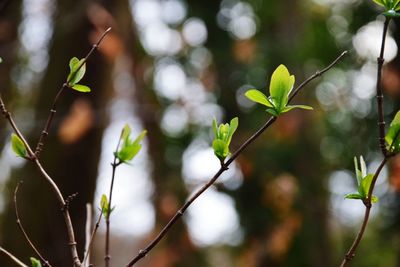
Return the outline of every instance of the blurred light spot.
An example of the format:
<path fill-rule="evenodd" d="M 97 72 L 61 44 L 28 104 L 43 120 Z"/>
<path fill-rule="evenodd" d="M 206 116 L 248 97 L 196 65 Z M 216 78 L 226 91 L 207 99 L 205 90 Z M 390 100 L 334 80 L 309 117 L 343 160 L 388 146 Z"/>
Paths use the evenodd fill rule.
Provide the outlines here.
<path fill-rule="evenodd" d="M 189 45 L 194 46 L 199 46 L 203 44 L 204 44 L 207 39 L 207 29 L 205 24 L 204 21 L 198 18 L 190 18 L 184 23 L 182 31 L 183 36 L 185 40 Z"/>
<path fill-rule="evenodd" d="M 350 100 L 351 108 L 356 118 L 364 118 L 370 113 L 371 107 L 371 102 L 367 100 L 363 100 L 356 98 L 351 98 Z"/>
<path fill-rule="evenodd" d="M 203 47 L 196 47 L 190 52 L 189 56 L 189 60 L 190 62 L 196 69 L 201 70 L 202 70 L 208 67 L 212 62 L 212 55 L 210 51 L 207 48 Z"/>
<path fill-rule="evenodd" d="M 138 25 L 142 27 L 146 26 L 152 23 L 161 21 L 160 20 L 161 14 L 162 13 L 161 4 L 156 0 L 130 0 L 131 4 L 133 13 L 133 17 Z"/>
<path fill-rule="evenodd" d="M 373 21 L 359 29 L 357 33 L 353 39 L 353 45 L 360 56 L 367 59 L 375 61 L 378 56 L 379 56 L 382 36 L 383 28 L 383 23 L 380 21 Z M 397 54 L 398 49 L 396 44 L 393 38 L 388 34 L 386 38 L 385 51 L 385 61 L 388 62 L 392 60 Z"/>
<path fill-rule="evenodd" d="M 165 111 L 162 118 L 161 125 L 161 126 L 163 130 L 166 134 L 171 136 L 176 137 L 180 136 L 186 132 L 188 125 L 188 116 L 185 110 L 181 106 L 175 105 L 170 105 Z"/>
<path fill-rule="evenodd" d="M 197 104 L 192 106 L 191 109 L 190 117 L 192 122 L 198 125 L 209 127 L 211 124 L 212 119 L 210 118 L 218 117 L 222 117 L 223 112 L 222 108 L 218 105 L 213 103 L 199 103 Z"/>
<path fill-rule="evenodd" d="M 240 107 L 245 108 L 243 109 L 248 110 L 256 105 L 256 103 L 252 101 L 249 100 L 245 95 L 245 93 L 249 90 L 254 88 L 254 86 L 250 85 L 242 85 L 236 92 L 236 100 Z"/>
<path fill-rule="evenodd" d="M 252 37 L 256 32 L 256 24 L 253 18 L 246 16 L 242 16 L 232 20 L 229 25 L 229 28 L 231 32 L 236 38 L 241 39 L 248 39 Z"/>
<path fill-rule="evenodd" d="M 228 244 L 232 245 L 239 244 L 243 237 L 243 234 L 239 226 L 239 219 L 235 209 L 234 201 L 230 197 L 225 194 L 217 192 L 212 188 L 210 188 L 194 203 L 188 211 L 188 215 L 187 219 L 189 232 L 195 244 L 199 246 L 204 246 L 224 244 Z"/>
<path fill-rule="evenodd" d="M 156 69 L 154 78 L 155 88 L 158 94 L 171 100 L 177 100 L 184 92 L 185 87 L 186 83 L 186 75 L 183 70 L 181 66 L 176 63 L 172 61 L 168 62 L 164 62 L 162 61 L 156 65 Z"/>
<path fill-rule="evenodd" d="M 186 16 L 187 10 L 185 5 L 182 1 L 174 0 L 166 0 L 168 1 L 163 1 L 161 4 L 161 9 L 163 10 L 162 15 L 163 20 L 167 23 L 169 24 L 176 25 L 182 22 L 183 20 Z"/>
<path fill-rule="evenodd" d="M 358 97 L 358 98 L 368 100 L 375 96 L 376 76 L 376 65 L 374 64 L 375 65 L 368 63 L 362 67 L 361 71 L 357 71 L 352 75 L 353 77 L 352 82 L 353 80 L 353 86 L 352 84 L 354 94 Z"/>
<path fill-rule="evenodd" d="M 149 54 L 154 55 L 175 55 L 181 50 L 182 46 L 182 42 L 181 37 L 178 31 L 170 29 L 166 24 L 160 23 L 154 23 L 144 29 L 143 36 L 143 43 L 144 47 Z"/>
<path fill-rule="evenodd" d="M 203 141 L 195 140 L 186 150 L 183 155 L 183 166 L 182 170 L 185 181 L 189 186 L 197 185 L 203 183 L 207 181 L 218 171 L 220 167 L 220 163 L 214 154 L 213 150 L 208 144 Z M 232 164 L 229 168 L 218 180 L 219 183 L 223 183 L 226 187 L 232 190 L 240 186 L 243 180 L 243 176 L 241 172 L 238 168 L 236 164 Z M 207 165 L 207 168 L 203 167 Z"/>

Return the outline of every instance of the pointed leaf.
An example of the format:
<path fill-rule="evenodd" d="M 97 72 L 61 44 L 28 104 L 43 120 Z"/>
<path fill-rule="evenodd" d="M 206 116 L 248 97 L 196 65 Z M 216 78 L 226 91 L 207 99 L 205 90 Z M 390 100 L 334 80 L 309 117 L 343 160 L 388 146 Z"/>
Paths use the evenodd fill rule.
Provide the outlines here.
<path fill-rule="evenodd" d="M 74 86 L 76 84 L 82 79 L 85 74 L 86 70 L 86 63 L 85 63 L 80 67 L 84 59 L 79 60 L 79 59 L 75 57 L 71 59 L 69 63 L 70 71 L 69 76 L 68 74 L 67 82 L 70 86 Z M 78 69 L 79 67 L 79 71 Z"/>
<path fill-rule="evenodd" d="M 363 178 L 361 184 L 362 192 L 364 193 L 364 197 L 367 197 L 369 193 L 370 188 L 373 178 L 374 175 L 373 174 L 369 174 Z"/>
<path fill-rule="evenodd" d="M 25 146 L 23 142 L 16 134 L 12 134 L 11 137 L 11 143 L 12 149 L 17 156 L 22 157 L 26 157 L 27 155 L 27 151 Z"/>
<path fill-rule="evenodd" d="M 88 86 L 77 84 L 76 84 L 71 87 L 71 88 L 77 91 L 87 93 L 85 92 L 90 92 L 91 90 Z"/>
<path fill-rule="evenodd" d="M 227 142 L 228 147 L 229 147 L 232 137 L 238 126 L 238 118 L 237 117 L 233 118 L 230 122 L 230 125 L 229 134 Z"/>
<path fill-rule="evenodd" d="M 35 258 L 33 257 L 30 258 L 32 266 L 33 267 L 42 267 L 41 262 Z"/>
<path fill-rule="evenodd" d="M 279 65 L 272 75 L 270 83 L 270 94 L 277 112 L 280 113 L 286 105 L 288 101 L 288 95 L 294 84 L 294 80 L 295 80 L 294 76 L 290 74 L 288 70 L 284 65 Z"/>
<path fill-rule="evenodd" d="M 220 139 L 217 139 L 213 141 L 212 145 L 214 152 L 214 153 L 217 157 L 221 159 L 225 159 L 229 154 L 229 149 L 227 145 L 224 141 Z"/>
<path fill-rule="evenodd" d="M 358 188 L 361 184 L 361 182 L 363 178 L 362 174 L 358 166 L 358 164 L 357 157 L 354 157 L 354 161 L 355 171 L 357 182 Z"/>
<path fill-rule="evenodd" d="M 400 111 L 398 111 L 395 116 L 392 122 L 391 122 L 389 130 L 386 136 L 385 137 L 385 141 L 386 141 L 389 148 L 392 152 L 399 152 L 400 150 Z"/>
<path fill-rule="evenodd" d="M 283 113 L 290 111 L 290 110 L 298 108 L 308 110 L 313 110 L 313 108 L 309 106 L 305 105 L 288 105 L 282 110 L 282 114 Z"/>
<path fill-rule="evenodd" d="M 361 175 L 362 177 L 366 177 L 367 175 L 367 169 L 366 164 L 362 156 L 360 156 L 360 167 Z"/>
<path fill-rule="evenodd" d="M 272 108 L 273 106 L 273 105 L 270 101 L 266 96 L 266 95 L 259 91 L 260 90 L 253 89 L 252 90 L 248 90 L 245 94 L 246 97 L 252 101 Z"/>
<path fill-rule="evenodd" d="M 125 125 L 121 133 L 121 139 L 125 141 L 129 137 L 131 133 L 131 129 L 128 124 L 125 124 Z"/>
<path fill-rule="evenodd" d="M 133 144 L 139 144 L 144 138 L 147 133 L 147 130 L 143 130 L 137 137 L 134 141 Z"/>
<path fill-rule="evenodd" d="M 385 5 L 382 0 L 373 0 L 375 3 L 384 7 L 385 7 Z"/>
<path fill-rule="evenodd" d="M 356 193 L 349 193 L 351 194 L 346 194 L 345 197 L 347 199 L 363 199 L 363 198 L 360 194 Z"/>
<path fill-rule="evenodd" d="M 109 214 L 108 208 L 109 204 L 107 197 L 105 194 L 103 194 L 100 201 L 100 207 L 104 217 L 107 218 L 108 218 Z"/>
<path fill-rule="evenodd" d="M 218 131 L 217 122 L 215 118 L 214 117 L 212 124 L 213 129 L 214 133 L 215 140 L 216 139 L 220 138 L 219 137 L 218 135 Z"/>

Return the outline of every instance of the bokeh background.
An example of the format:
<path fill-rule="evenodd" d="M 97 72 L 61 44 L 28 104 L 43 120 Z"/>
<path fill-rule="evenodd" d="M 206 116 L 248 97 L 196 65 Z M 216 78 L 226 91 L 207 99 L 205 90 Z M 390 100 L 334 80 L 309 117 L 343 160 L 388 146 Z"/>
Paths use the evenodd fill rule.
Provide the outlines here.
<path fill-rule="evenodd" d="M 375 93 L 376 58 L 378 54 L 383 23 L 379 8 L 371 0 L 209 0 L 80 0 L 1 0 L 0 5 L 0 56 L 4 61 L 0 66 L 0 91 L 8 108 L 32 145 L 37 141 L 53 99 L 67 76 L 69 59 L 74 56 L 82 58 L 107 27 L 114 28 L 87 63 L 87 73 L 82 83 L 92 87 L 90 95 L 68 90 L 64 93 L 41 160 L 66 196 L 79 192 L 70 206 L 81 255 L 83 250 L 87 202 L 94 203 L 93 212 L 97 217 L 100 195 L 108 192 L 113 154 L 122 126 L 129 122 L 135 135 L 144 129 L 148 130 L 143 149 L 133 163 L 118 168 L 113 202 L 111 254 L 113 266 L 125 266 L 158 232 L 190 194 L 208 180 L 220 166 L 210 147 L 212 140 L 211 122 L 214 117 L 221 122 L 239 116 L 239 128 L 231 144 L 234 150 L 269 118 L 263 108 L 248 101 L 243 95 L 248 88 L 267 90 L 271 73 L 280 64 L 285 64 L 296 77 L 297 84 L 329 63 L 344 50 L 349 50 L 349 55 L 326 74 L 305 88 L 294 102 L 314 106 L 314 112 L 298 110 L 286 114 L 242 154 L 216 185 L 200 197 L 168 235 L 138 266 L 167 267 L 243 267 L 292 266 L 323 267 L 338 266 L 360 225 L 364 210 L 361 201 L 344 200 L 344 195 L 354 191 L 353 157 L 363 155 L 372 173 L 381 159 L 377 139 Z M 33 166 L 13 154 L 9 146 L 11 129 L 3 118 L 0 122 L 0 244 L 27 263 L 33 254 L 15 223 L 12 197 L 17 181 L 24 180 L 18 196 L 21 219 L 30 236 L 53 266 L 71 266 L 65 228 L 56 200 L 49 187 Z M 400 266 L 400 158 L 395 157 L 381 175 L 376 190 L 381 202 L 374 206 L 371 222 L 352 266 Z M 390 121 L 399 105 L 400 69 L 397 43 L 400 38 L 399 24 L 396 20 L 391 26 L 386 48 L 386 63 L 383 76 L 386 122 Z M 101 224 L 91 258 L 95 266 L 103 266 L 105 225 Z M 0 266 L 13 266 L 8 258 L 0 255 Z"/>

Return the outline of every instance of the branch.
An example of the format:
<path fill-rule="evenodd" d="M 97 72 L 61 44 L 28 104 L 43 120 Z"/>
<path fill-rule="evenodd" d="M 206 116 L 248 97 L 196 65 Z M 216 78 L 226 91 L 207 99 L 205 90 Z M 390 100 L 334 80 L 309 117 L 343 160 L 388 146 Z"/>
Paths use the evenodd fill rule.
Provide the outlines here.
<path fill-rule="evenodd" d="M 176 222 L 185 212 L 194 201 L 205 191 L 214 184 L 216 180 L 220 177 L 222 173 L 226 171 L 231 163 L 240 155 L 243 150 L 255 140 L 268 128 L 277 120 L 277 117 L 271 117 L 259 130 L 248 139 L 236 150 L 225 164 L 221 164 L 221 167 L 214 176 L 193 195 L 187 201 L 175 214 L 171 219 L 155 238 L 149 243 L 145 249 L 139 251 L 136 257 L 135 257 L 128 263 L 127 267 L 131 267 L 132 266 L 139 261 L 144 257 L 157 245 Z M 289 97 L 289 102 L 295 97 L 298 92 L 310 82 L 324 73 L 334 66 L 348 51 L 345 51 L 338 57 L 328 66 L 324 69 L 315 73 L 293 90 L 293 94 Z"/>
<path fill-rule="evenodd" d="M 367 200 L 366 198 L 363 202 L 366 208 L 365 210 L 364 217 L 361 227 L 352 245 L 346 254 L 340 266 L 340 267 L 344 267 L 355 257 L 355 253 L 362 239 L 367 225 L 369 220 L 370 213 L 372 206 L 371 202 L 373 190 L 374 190 L 375 183 L 381 171 L 385 165 L 388 159 L 388 157 L 384 157 L 379 166 L 374 174 L 370 189 L 368 195 Z"/>
<path fill-rule="evenodd" d="M 28 243 L 42 262 L 44 267 L 45 266 L 52 267 L 50 264 L 41 254 L 30 239 L 25 230 L 21 222 L 18 211 L 17 199 L 17 195 L 19 188 L 19 187 L 22 183 L 22 181 L 18 183 L 14 192 L 14 204 L 15 212 L 16 222 L 18 226 L 25 238 Z"/>
<path fill-rule="evenodd" d="M 0 251 L 2 252 L 16 263 L 18 266 L 23 267 L 29 267 L 26 265 L 12 254 L 0 246 Z"/>
<path fill-rule="evenodd" d="M 89 238 L 86 239 L 85 253 L 82 261 L 83 267 L 85 267 L 89 266 L 89 259 L 90 253 L 94 238 L 95 234 L 96 234 L 99 227 L 103 212 L 101 209 L 99 216 L 93 229 L 91 233 Z M 87 212 L 89 215 L 89 211 L 91 215 L 91 205 L 89 204 L 87 204 Z M 87 232 L 90 232 L 90 227 L 91 223 L 87 222 L 86 228 Z"/>
<path fill-rule="evenodd" d="M 25 146 L 28 154 L 28 159 L 34 163 L 39 170 L 41 174 L 50 185 L 51 188 L 55 194 L 61 207 L 61 210 L 63 214 L 65 223 L 67 228 L 69 243 L 70 248 L 73 262 L 74 262 L 74 266 L 80 267 L 81 265 L 78 254 L 77 249 L 74 233 L 72 222 L 69 213 L 68 209 L 66 209 L 66 203 L 57 185 L 47 173 L 44 169 L 36 156 L 15 123 L 12 117 L 10 112 L 8 112 L 2 98 L 0 94 L 0 111 L 5 118 L 7 119 L 17 136 L 21 139 Z"/>
<path fill-rule="evenodd" d="M 385 143 L 385 125 L 383 108 L 383 104 L 382 81 L 381 83 L 382 75 L 382 70 L 384 61 L 384 57 L 385 43 L 387 33 L 390 20 L 390 18 L 386 17 L 384 24 L 380 51 L 380 55 L 377 59 L 377 78 L 376 85 L 377 95 L 376 95 L 378 111 L 378 120 L 379 138 L 378 142 L 383 155 L 386 157 L 388 153 Z"/>
<path fill-rule="evenodd" d="M 113 189 L 115 177 L 116 169 L 122 162 L 120 161 L 117 162 L 117 154 L 121 141 L 123 132 L 121 132 L 121 136 L 119 139 L 114 155 L 114 159 L 112 164 L 112 170 L 111 183 L 110 187 L 108 203 L 106 221 L 106 233 L 105 254 L 105 263 L 106 267 L 109 267 L 111 257 L 110 254 L 110 217 L 112 209 L 111 207 L 112 205 L 112 201 Z"/>
<path fill-rule="evenodd" d="M 43 150 L 45 139 L 48 135 L 49 133 L 49 129 L 51 125 L 57 109 L 57 104 L 64 90 L 64 89 L 69 88 L 69 83 L 72 78 L 75 75 L 71 75 L 69 80 L 68 78 L 63 85 L 62 85 L 53 101 L 53 103 L 51 107 L 49 115 L 44 128 L 41 133 L 39 140 L 36 146 L 35 153 L 36 157 L 39 157 L 42 150 Z M 94 44 L 93 45 L 91 49 L 82 61 L 78 67 L 75 71 L 76 74 L 86 62 L 93 53 L 98 48 L 100 44 L 108 33 L 112 30 L 110 26 L 101 36 L 98 41 Z"/>

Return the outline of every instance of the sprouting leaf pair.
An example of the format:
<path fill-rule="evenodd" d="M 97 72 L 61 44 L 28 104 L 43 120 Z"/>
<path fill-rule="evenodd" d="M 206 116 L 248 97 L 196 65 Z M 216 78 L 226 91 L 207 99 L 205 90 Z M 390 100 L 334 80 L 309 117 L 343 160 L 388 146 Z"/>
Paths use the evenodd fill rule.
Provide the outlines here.
<path fill-rule="evenodd" d="M 248 90 L 245 94 L 247 98 L 254 102 L 261 104 L 267 107 L 266 111 L 277 118 L 281 114 L 289 111 L 295 108 L 299 108 L 308 110 L 312 110 L 312 107 L 304 105 L 288 105 L 289 97 L 290 94 L 295 82 L 295 78 L 294 75 L 290 75 L 289 71 L 284 65 L 280 65 L 272 74 L 269 88 L 270 96 L 268 97 L 260 91 L 255 89 Z"/>
<path fill-rule="evenodd" d="M 69 64 L 70 72 L 67 78 L 67 83 L 68 87 L 80 92 L 90 92 L 91 90 L 88 86 L 82 85 L 77 83 L 84 77 L 86 70 L 86 64 L 83 59 L 79 60 L 78 58 L 74 57 L 70 60 Z"/>
<path fill-rule="evenodd" d="M 114 154 L 122 163 L 126 163 L 134 158 L 140 150 L 142 146 L 140 143 L 146 135 L 147 131 L 145 130 L 142 131 L 135 140 L 132 140 L 130 136 L 131 134 L 131 130 L 129 126 L 125 125 L 121 133 L 120 140 L 122 143 L 119 147 L 118 152 L 117 150 Z"/>
<path fill-rule="evenodd" d="M 367 170 L 365 162 L 362 156 L 360 156 L 360 168 L 359 168 L 356 156 L 354 159 L 355 171 L 357 180 L 358 190 L 356 193 L 351 193 L 346 195 L 345 198 L 350 199 L 359 199 L 364 201 L 367 200 L 370 189 L 371 184 L 374 176 L 373 174 L 367 174 Z M 371 196 L 371 201 L 372 203 L 376 203 L 379 199 L 375 196 Z"/>
<path fill-rule="evenodd" d="M 400 0 L 373 0 L 375 3 L 385 8 L 386 12 L 382 13 L 386 16 L 391 17 L 399 17 L 400 15 L 397 11 L 400 11 Z"/>
<path fill-rule="evenodd" d="M 212 145 L 214 152 L 215 155 L 219 158 L 222 163 L 225 159 L 230 153 L 229 146 L 232 139 L 232 137 L 238 126 L 238 118 L 236 117 L 231 120 L 229 124 L 228 123 L 224 124 L 220 124 L 218 128 L 216 119 L 213 120 L 213 129 L 215 137 L 213 142 Z"/>
<path fill-rule="evenodd" d="M 103 194 L 100 201 L 100 205 L 101 211 L 103 215 L 105 218 L 109 218 L 109 217 L 111 213 L 114 209 L 115 207 L 109 209 L 109 202 L 106 195 L 104 194 Z"/>
<path fill-rule="evenodd" d="M 41 262 L 35 258 L 33 257 L 30 258 L 32 266 L 33 267 L 42 267 Z"/>

